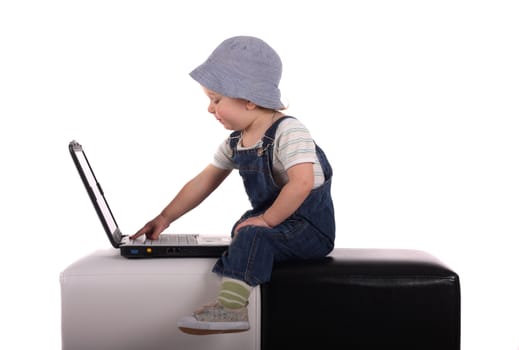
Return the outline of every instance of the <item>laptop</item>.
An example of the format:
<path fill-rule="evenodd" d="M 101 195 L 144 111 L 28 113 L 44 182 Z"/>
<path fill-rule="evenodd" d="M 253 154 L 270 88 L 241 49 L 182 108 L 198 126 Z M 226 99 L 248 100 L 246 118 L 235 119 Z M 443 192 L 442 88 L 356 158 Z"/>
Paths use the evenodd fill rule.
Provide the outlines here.
<path fill-rule="evenodd" d="M 164 233 L 160 235 L 158 240 L 149 240 L 141 237 L 134 240 L 129 239 L 129 236 L 122 233 L 109 206 L 102 188 L 94 174 L 93 170 L 89 162 L 82 145 L 76 141 L 69 142 L 69 150 L 73 160 L 97 214 L 112 246 L 120 250 L 121 255 L 128 258 L 147 258 L 170 257 L 219 257 L 226 251 L 231 240 L 230 236 L 223 236 L 201 235 L 193 233 L 181 234 Z"/>

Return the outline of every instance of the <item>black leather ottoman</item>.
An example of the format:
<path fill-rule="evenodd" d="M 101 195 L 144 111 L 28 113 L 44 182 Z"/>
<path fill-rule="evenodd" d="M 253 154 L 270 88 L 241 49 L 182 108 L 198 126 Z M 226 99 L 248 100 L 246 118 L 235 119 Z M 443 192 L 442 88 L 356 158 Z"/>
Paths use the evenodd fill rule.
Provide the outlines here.
<path fill-rule="evenodd" d="M 278 264 L 274 269 L 271 281 L 261 286 L 261 350 L 294 349 L 334 349 L 365 350 L 369 349 L 460 350 L 460 285 L 458 275 L 437 259 L 426 252 L 413 250 L 375 249 L 335 249 L 329 257 L 318 260 Z"/>

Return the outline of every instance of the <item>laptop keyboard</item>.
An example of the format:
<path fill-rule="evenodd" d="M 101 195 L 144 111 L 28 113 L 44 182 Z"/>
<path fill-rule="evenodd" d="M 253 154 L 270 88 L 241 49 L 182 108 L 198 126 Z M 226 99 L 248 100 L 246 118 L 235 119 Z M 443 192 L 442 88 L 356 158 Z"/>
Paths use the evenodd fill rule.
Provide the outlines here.
<path fill-rule="evenodd" d="M 197 244 L 197 234 L 161 234 L 158 240 L 152 240 L 146 239 L 143 244 L 150 245 L 193 245 Z"/>

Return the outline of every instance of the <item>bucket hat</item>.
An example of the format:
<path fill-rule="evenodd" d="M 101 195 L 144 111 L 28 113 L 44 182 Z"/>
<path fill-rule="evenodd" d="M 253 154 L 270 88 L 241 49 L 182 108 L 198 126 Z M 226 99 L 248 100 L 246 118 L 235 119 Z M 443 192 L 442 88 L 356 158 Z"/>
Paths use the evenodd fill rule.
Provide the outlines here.
<path fill-rule="evenodd" d="M 272 109 L 283 109 L 284 106 L 280 99 L 279 83 L 282 75 L 282 62 L 277 52 L 264 41 L 258 38 L 249 36 L 237 36 L 225 40 L 214 50 L 207 60 L 191 72 L 190 76 L 204 87 L 224 96 L 244 99 L 252 102 L 261 107 Z"/>

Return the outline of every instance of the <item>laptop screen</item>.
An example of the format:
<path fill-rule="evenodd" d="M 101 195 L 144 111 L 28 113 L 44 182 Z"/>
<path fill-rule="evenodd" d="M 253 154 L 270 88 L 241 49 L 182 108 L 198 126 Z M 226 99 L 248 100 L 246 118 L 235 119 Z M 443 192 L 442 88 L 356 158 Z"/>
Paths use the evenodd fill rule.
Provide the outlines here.
<path fill-rule="evenodd" d="M 114 217 L 106 200 L 102 189 L 95 176 L 84 151 L 81 145 L 75 141 L 71 141 L 69 145 L 69 149 L 74 162 L 91 200 L 108 236 L 113 246 L 117 248 L 122 238 L 122 236 Z"/>

